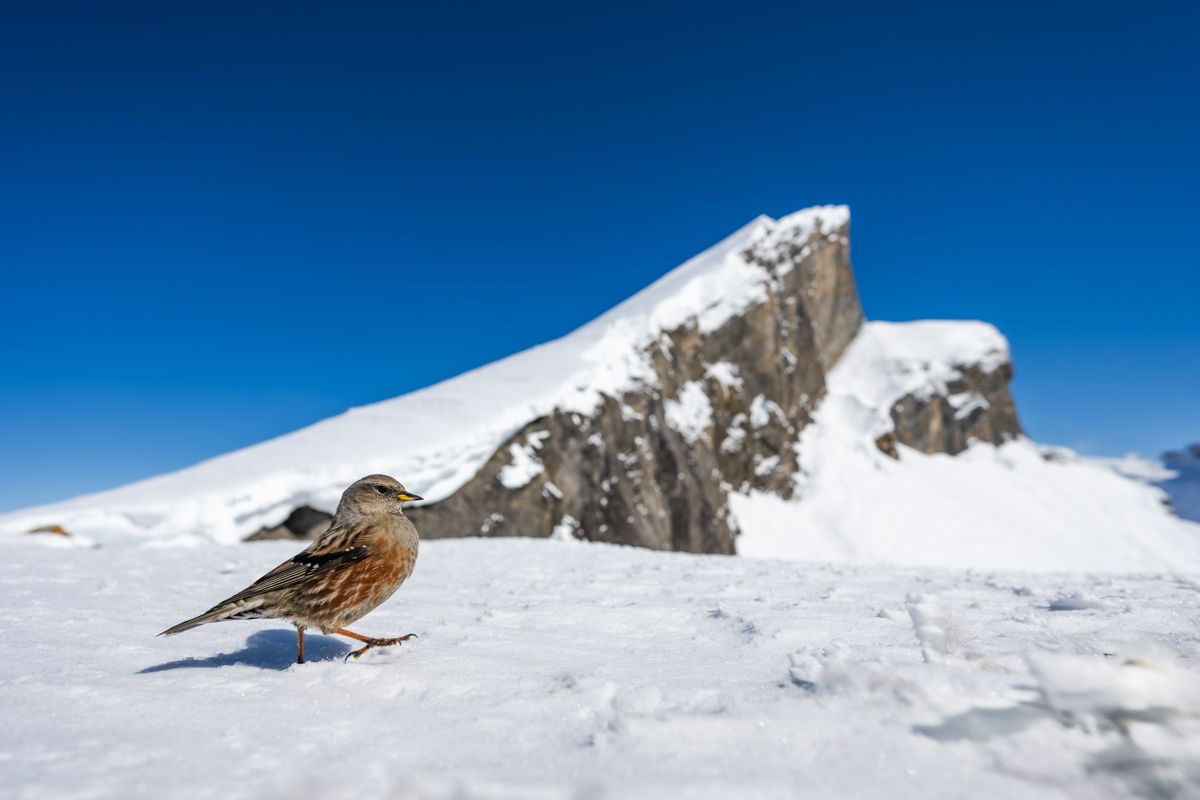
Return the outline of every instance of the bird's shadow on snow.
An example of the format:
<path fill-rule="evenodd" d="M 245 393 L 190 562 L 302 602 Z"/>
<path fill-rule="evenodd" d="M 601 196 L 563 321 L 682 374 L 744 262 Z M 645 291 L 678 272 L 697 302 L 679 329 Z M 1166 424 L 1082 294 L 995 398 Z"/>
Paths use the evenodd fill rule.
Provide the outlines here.
<path fill-rule="evenodd" d="M 283 671 L 295 664 L 297 639 L 294 630 L 268 630 L 254 633 L 247 638 L 243 648 L 234 652 L 222 653 L 203 658 L 189 658 L 153 665 L 140 670 L 138 674 L 154 673 L 179 669 L 208 668 L 242 665 L 271 670 Z M 344 658 L 350 651 L 348 644 L 331 637 L 308 634 L 305 638 L 305 652 L 306 662 L 330 661 Z"/>

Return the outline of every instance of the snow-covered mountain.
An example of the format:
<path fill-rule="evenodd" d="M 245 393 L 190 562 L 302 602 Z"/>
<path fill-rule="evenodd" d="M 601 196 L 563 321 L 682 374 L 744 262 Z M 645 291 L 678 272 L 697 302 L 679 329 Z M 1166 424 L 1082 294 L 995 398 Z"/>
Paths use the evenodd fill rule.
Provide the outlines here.
<path fill-rule="evenodd" d="M 412 513 L 424 536 L 562 536 L 669 549 L 842 561 L 1058 569 L 1200 569 L 1200 527 L 1170 514 L 1160 489 L 1058 449 L 1041 448 L 1023 436 L 1008 386 L 1012 371 L 1007 342 L 992 326 L 976 322 L 865 323 L 849 262 L 849 213 L 845 207 L 825 205 L 775 220 L 762 216 L 599 318 L 562 338 L 420 391 L 350 411 L 285 436 L 126 487 L 0 516 L 0 530 L 16 532 L 51 523 L 99 541 L 131 539 L 160 543 L 212 540 L 230 543 L 279 524 L 298 507 L 331 512 L 343 487 L 367 472 L 390 472 L 428 500 Z"/>

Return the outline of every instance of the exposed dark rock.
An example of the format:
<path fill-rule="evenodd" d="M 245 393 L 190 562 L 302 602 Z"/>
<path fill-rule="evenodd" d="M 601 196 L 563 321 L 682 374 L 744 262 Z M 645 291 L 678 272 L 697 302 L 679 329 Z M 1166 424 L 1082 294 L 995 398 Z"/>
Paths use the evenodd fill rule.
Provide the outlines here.
<path fill-rule="evenodd" d="M 899 459 L 899 453 L 896 446 L 896 440 L 893 433 L 887 433 L 878 437 L 875 441 L 876 447 L 883 453 L 893 459 Z"/>
<path fill-rule="evenodd" d="M 797 246 L 743 254 L 771 275 L 766 298 L 710 332 L 689 324 L 663 334 L 645 353 L 657 380 L 618 397 L 606 397 L 592 415 L 558 412 L 529 424 L 498 450 L 468 484 L 444 501 L 409 512 L 424 536 L 578 535 L 593 540 L 692 552 L 733 553 L 735 532 L 726 502 L 729 490 L 762 489 L 790 497 L 798 464 L 794 443 L 825 391 L 825 359 L 835 359 L 861 326 L 862 317 L 850 267 L 845 227 L 833 235 L 814 234 Z M 539 462 L 525 484 L 505 470 L 517 463 Z"/>
<path fill-rule="evenodd" d="M 960 378 L 948 383 L 946 395 L 936 394 L 926 397 L 908 395 L 896 402 L 890 410 L 896 441 L 925 453 L 939 453 L 959 454 L 973 440 L 993 444 L 1000 444 L 1022 433 L 1009 387 L 1012 376 L 1011 363 L 1004 363 L 994 370 L 986 371 L 976 365 L 959 365 Z"/>
<path fill-rule="evenodd" d="M 782 231 L 767 243 L 758 245 L 746 251 L 747 260 L 767 266 L 775 275 L 794 268 L 798 281 L 788 281 L 794 293 L 787 296 L 802 304 L 817 345 L 817 354 L 823 367 L 830 368 L 853 339 L 863 322 L 864 318 L 849 257 L 847 224 L 814 248 L 813 238 L 801 240 Z M 831 240 L 841 246 L 827 246 Z"/>
<path fill-rule="evenodd" d="M 315 539 L 328 529 L 332 515 L 308 506 L 302 506 L 291 512 L 285 521 L 279 525 L 270 528 L 265 527 L 247 537 L 245 541 L 256 541 L 282 539 L 293 539 L 308 540 Z"/>
<path fill-rule="evenodd" d="M 730 491 L 762 490 L 790 498 L 799 468 L 796 442 L 826 391 L 825 376 L 864 323 L 849 259 L 848 228 L 814 233 L 803 239 L 794 231 L 776 231 L 742 254 L 744 260 L 765 270 L 764 298 L 713 329 L 701 329 L 695 320 L 662 334 L 641 353 L 653 377 L 617 396 L 603 395 L 593 411 L 581 413 L 558 409 L 526 425 L 495 451 L 472 478 L 448 498 L 407 511 L 425 538 L 498 536 L 573 537 L 659 549 L 712 553 L 734 553 L 737 532 L 727 504 Z M 1021 432 L 1008 388 L 1010 366 L 987 372 L 967 364 L 944 396 L 905 397 L 890 411 L 896 429 L 875 441 L 880 450 L 895 459 L 897 441 L 926 452 L 960 452 L 972 438 L 995 443 Z M 309 536 L 313 529 L 293 517 L 250 538 Z"/>

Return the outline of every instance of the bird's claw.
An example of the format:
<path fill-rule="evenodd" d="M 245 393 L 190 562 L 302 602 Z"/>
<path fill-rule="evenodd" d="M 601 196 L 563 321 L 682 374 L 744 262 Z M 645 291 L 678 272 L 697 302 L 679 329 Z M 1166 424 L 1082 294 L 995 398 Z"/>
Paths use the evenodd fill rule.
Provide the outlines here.
<path fill-rule="evenodd" d="M 344 659 L 344 663 L 348 661 L 351 657 L 358 659 L 367 651 L 376 647 L 384 647 L 398 645 L 410 639 L 418 638 L 416 634 L 408 634 L 403 636 L 390 638 L 372 639 L 362 647 L 347 654 Z"/>

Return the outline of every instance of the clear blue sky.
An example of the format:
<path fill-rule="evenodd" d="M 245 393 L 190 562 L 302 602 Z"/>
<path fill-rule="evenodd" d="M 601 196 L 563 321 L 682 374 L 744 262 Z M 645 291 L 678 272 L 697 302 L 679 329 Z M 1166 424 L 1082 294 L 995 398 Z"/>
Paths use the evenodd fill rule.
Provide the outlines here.
<path fill-rule="evenodd" d="M 1032 436 L 1094 453 L 1157 452 L 1200 437 L 1200 208 L 1199 20 L 1191 5 L 843 3 L 756 5 L 439 4 L 438 11 L 392 4 L 152 3 L 8 4 L 0 31 L 0 291 L 0 508 L 11 508 L 116 485 L 262 440 L 353 406 L 400 394 L 570 331 L 752 218 L 821 203 L 848 203 L 853 211 L 853 255 L 866 312 L 875 319 L 981 318 L 999 325 L 1014 345 L 1018 407 Z"/>

